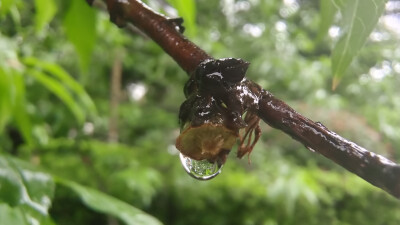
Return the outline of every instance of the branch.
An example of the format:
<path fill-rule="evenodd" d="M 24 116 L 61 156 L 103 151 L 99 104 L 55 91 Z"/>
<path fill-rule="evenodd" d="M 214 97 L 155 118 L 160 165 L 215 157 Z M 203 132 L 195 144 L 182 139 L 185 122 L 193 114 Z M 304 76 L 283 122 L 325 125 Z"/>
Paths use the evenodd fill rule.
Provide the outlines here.
<path fill-rule="evenodd" d="M 180 19 L 170 19 L 153 11 L 138 0 L 105 0 L 111 17 L 111 21 L 121 27 L 128 23 L 132 24 L 142 31 L 164 49 L 191 77 L 185 87 L 185 94 L 188 99 L 181 106 L 180 117 L 184 130 L 177 141 L 177 146 L 180 151 L 192 151 L 197 149 L 185 150 L 185 138 L 190 132 L 194 135 L 205 134 L 198 131 L 201 129 L 209 131 L 213 125 L 218 135 L 213 137 L 207 136 L 207 138 L 214 138 L 216 143 L 226 142 L 218 146 L 218 152 L 207 155 L 206 159 L 213 160 L 225 160 L 225 155 L 229 150 L 227 141 L 233 136 L 237 137 L 239 129 L 246 128 L 246 137 L 251 138 L 253 131 L 256 136 L 252 143 L 248 142 L 247 146 L 239 145 L 238 156 L 240 157 L 251 151 L 258 138 L 258 117 L 271 126 L 284 132 L 310 149 L 321 154 L 372 184 L 384 190 L 397 198 L 400 198 L 400 165 L 396 164 L 382 156 L 369 151 L 327 129 L 323 124 L 313 121 L 301 115 L 282 101 L 276 98 L 269 92 L 260 88 L 257 84 L 244 78 L 248 63 L 237 59 L 215 60 L 181 34 L 182 27 Z M 248 112 L 243 122 L 241 116 L 244 112 Z M 186 122 L 190 121 L 190 127 L 186 129 Z M 205 114 L 214 116 L 205 118 Z M 207 108 L 213 108 L 208 111 L 203 111 Z M 205 124 L 212 119 L 213 123 Z M 205 142 L 201 140 L 202 147 Z M 240 144 L 244 143 L 243 137 Z M 199 114 L 198 109 L 203 110 Z"/>
<path fill-rule="evenodd" d="M 161 14 L 155 12 L 140 1 L 132 0 L 105 0 L 110 14 L 110 18 L 117 26 L 122 27 L 126 26 L 128 22 L 132 24 L 147 35 L 153 40 L 180 65 L 180 67 L 188 73 L 193 72 L 197 65 L 206 59 L 213 58 L 186 38 L 179 32 L 182 27 L 183 20 L 178 18 L 176 19 L 171 19 Z"/>
<path fill-rule="evenodd" d="M 282 101 L 275 98 L 271 93 L 265 93 L 259 103 L 259 116 L 272 127 L 282 130 L 296 140 L 300 142 L 310 149 L 323 155 L 351 172 L 356 174 L 371 184 L 384 190 L 394 196 L 400 199 L 400 165 L 396 164 L 382 156 L 369 151 L 329 130 L 319 122 L 315 122 L 301 115 Z"/>

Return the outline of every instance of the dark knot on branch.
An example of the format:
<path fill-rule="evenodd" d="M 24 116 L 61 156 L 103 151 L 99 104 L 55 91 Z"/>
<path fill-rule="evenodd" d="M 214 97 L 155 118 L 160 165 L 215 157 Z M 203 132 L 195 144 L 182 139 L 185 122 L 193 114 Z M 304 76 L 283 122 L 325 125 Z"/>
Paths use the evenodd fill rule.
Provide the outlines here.
<path fill-rule="evenodd" d="M 197 160 L 201 160 L 206 159 L 210 161 L 218 160 L 223 163 L 234 144 L 239 140 L 238 156 L 241 157 L 245 154 L 251 151 L 260 134 L 260 130 L 258 125 L 259 119 L 254 111 L 257 107 L 258 103 L 258 98 L 261 88 L 245 78 L 249 63 L 241 59 L 229 58 L 216 60 L 214 59 L 208 59 L 200 63 L 186 84 L 184 90 L 185 95 L 187 99 L 181 106 L 179 116 L 181 128 L 181 134 L 178 138 L 176 144 L 177 148 L 185 155 Z M 251 141 L 253 130 L 256 134 L 252 143 Z M 245 143 L 246 138 L 249 140 Z"/>

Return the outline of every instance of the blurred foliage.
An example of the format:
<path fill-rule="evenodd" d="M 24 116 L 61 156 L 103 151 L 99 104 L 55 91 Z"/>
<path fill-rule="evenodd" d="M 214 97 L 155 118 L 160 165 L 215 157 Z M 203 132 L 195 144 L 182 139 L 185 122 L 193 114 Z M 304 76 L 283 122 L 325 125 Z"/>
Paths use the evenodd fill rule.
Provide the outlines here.
<path fill-rule="evenodd" d="M 174 143 L 179 132 L 177 115 L 180 104 L 184 99 L 182 89 L 187 76 L 159 47 L 139 34 L 119 29 L 110 22 L 107 14 L 87 6 L 83 0 L 64 1 L 56 0 L 48 1 L 0 0 L 0 224 L 152 224 L 203 224 L 379 224 L 396 225 L 400 223 L 400 204 L 397 200 L 326 159 L 308 150 L 281 132 L 262 124 L 264 134 L 249 158 L 240 160 L 231 155 L 221 174 L 213 180 L 202 182 L 190 178 L 181 167 Z M 192 1 L 168 0 L 176 10 L 163 1 L 148 0 L 150 6 L 171 16 L 177 13 L 185 18 L 186 30 L 193 41 L 215 57 L 240 57 L 252 63 L 248 76 L 308 117 L 321 122 L 334 131 L 366 148 L 400 162 L 400 88 L 400 64 L 399 33 L 393 26 L 393 21 L 400 23 L 398 17 L 390 13 L 390 1 L 386 5 L 386 12 L 381 16 L 386 1 L 330 1 L 300 0 L 270 1 L 250 0 Z M 116 93 L 111 88 L 112 70 L 120 56 L 122 60 L 121 91 Z M 341 82 L 335 91 L 331 90 L 333 77 L 332 68 L 340 73 Z M 347 66 L 334 65 L 337 60 L 345 60 Z M 341 48 L 343 40 L 348 40 L 350 48 Z M 114 142 L 111 134 L 117 134 L 118 142 Z M 335 51 L 344 57 L 335 59 Z M 357 25 L 361 20 L 364 27 Z"/>
<path fill-rule="evenodd" d="M 342 15 L 341 24 L 341 36 L 333 50 L 332 55 L 332 69 L 334 77 L 333 79 L 332 88 L 335 89 L 343 76 L 345 71 L 348 67 L 353 59 L 361 48 L 365 43 L 371 32 L 376 25 L 385 8 L 386 0 L 368 0 L 360 2 L 359 0 L 351 1 L 329 0 L 333 3 L 329 5 L 323 5 L 326 7 L 334 8 L 338 7 Z M 332 21 L 332 19 L 328 17 L 328 21 Z M 331 16 L 335 14 L 327 13 Z M 332 11 L 332 9 L 326 11 Z"/>
<path fill-rule="evenodd" d="M 52 220 L 48 217 L 48 208 L 50 207 L 54 192 L 54 182 L 51 176 L 40 171 L 35 170 L 30 164 L 7 156 L 0 156 L 0 182 L 1 186 L 0 199 L 1 201 L 0 206 L 1 224 L 53 224 Z"/>

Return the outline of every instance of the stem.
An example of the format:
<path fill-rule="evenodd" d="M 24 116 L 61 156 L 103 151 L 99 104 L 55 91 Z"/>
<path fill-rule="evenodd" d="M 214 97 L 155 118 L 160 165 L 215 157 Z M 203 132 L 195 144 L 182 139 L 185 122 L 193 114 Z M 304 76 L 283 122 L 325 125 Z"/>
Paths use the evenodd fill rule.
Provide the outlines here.
<path fill-rule="evenodd" d="M 351 172 L 356 174 L 368 182 L 386 191 L 395 197 L 400 198 L 400 165 L 394 163 L 384 157 L 369 151 L 349 141 L 329 130 L 320 123 L 311 120 L 301 115 L 282 101 L 276 98 L 270 93 L 264 90 L 252 90 L 250 87 L 259 86 L 252 82 L 248 82 L 248 87 L 255 95 L 259 97 L 257 111 L 258 116 L 271 126 L 284 132 L 314 151 L 319 153 L 335 162 Z M 111 19 L 115 23 L 119 26 L 121 26 L 128 22 L 134 25 L 146 34 L 165 50 L 189 75 L 193 73 L 199 64 L 205 60 L 213 58 L 184 37 L 176 28 L 178 25 L 171 20 L 162 15 L 156 13 L 139 1 L 133 0 L 122 1 L 114 0 L 106 0 Z"/>
<path fill-rule="evenodd" d="M 119 26 L 125 26 L 126 22 L 128 21 L 142 31 L 157 43 L 168 54 L 179 64 L 181 68 L 189 74 L 194 71 L 198 64 L 199 64 L 206 59 L 212 58 L 196 45 L 187 39 L 180 33 L 178 28 L 180 25 L 172 19 L 170 19 L 165 16 L 155 12 L 140 1 L 132 0 L 121 1 L 111 0 L 106 0 L 107 6 L 110 13 L 111 20 Z"/>
<path fill-rule="evenodd" d="M 109 120 L 108 141 L 111 142 L 117 142 L 118 140 L 119 133 L 118 132 L 118 109 L 120 100 L 121 92 L 122 69 L 122 53 L 118 52 L 115 55 L 115 57 L 112 69 L 111 76 L 110 99 L 110 113 Z"/>
<path fill-rule="evenodd" d="M 284 102 L 275 98 L 271 93 L 267 92 L 261 96 L 258 114 L 261 119 L 272 127 L 279 129 L 286 133 L 312 150 L 321 154 L 372 184 L 386 191 L 396 197 L 400 199 L 400 166 L 382 156 L 369 151 L 329 130 L 319 122 L 314 122 L 298 113 Z"/>

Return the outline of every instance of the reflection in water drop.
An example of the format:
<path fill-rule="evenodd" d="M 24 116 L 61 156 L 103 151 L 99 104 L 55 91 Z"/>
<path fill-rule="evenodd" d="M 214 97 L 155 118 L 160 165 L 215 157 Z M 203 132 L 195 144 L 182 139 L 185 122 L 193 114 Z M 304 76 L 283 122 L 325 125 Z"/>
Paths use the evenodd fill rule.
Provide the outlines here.
<path fill-rule="evenodd" d="M 218 175 L 221 171 L 222 165 L 218 165 L 218 163 L 216 162 L 212 163 L 206 160 L 202 160 L 200 161 L 192 159 L 180 153 L 180 159 L 183 166 L 186 172 L 191 176 L 196 179 L 201 180 L 208 180 L 213 178 Z"/>

